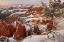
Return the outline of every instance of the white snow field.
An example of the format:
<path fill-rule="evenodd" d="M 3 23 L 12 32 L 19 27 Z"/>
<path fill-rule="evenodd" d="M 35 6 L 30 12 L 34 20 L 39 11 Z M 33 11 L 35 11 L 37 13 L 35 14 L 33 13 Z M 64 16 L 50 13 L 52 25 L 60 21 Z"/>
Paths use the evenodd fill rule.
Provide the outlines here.
<path fill-rule="evenodd" d="M 56 34 L 54 39 L 52 34 L 49 34 L 50 37 L 48 39 L 48 35 L 32 35 L 32 37 L 29 36 L 22 41 L 23 42 L 64 42 L 64 32 L 63 34 L 64 30 L 59 30 L 55 31 L 60 33 L 61 34 L 57 36 Z"/>

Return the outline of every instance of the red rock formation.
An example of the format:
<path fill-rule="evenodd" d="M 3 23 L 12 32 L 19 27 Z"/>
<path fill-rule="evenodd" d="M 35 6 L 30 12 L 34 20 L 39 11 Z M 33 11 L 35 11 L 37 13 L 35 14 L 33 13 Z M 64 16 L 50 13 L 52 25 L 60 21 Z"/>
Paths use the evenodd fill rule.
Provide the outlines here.
<path fill-rule="evenodd" d="M 20 40 L 22 38 L 26 37 L 26 30 L 24 25 L 23 27 L 20 23 L 18 27 L 19 28 L 17 28 L 15 33 L 14 34 L 14 38 Z"/>

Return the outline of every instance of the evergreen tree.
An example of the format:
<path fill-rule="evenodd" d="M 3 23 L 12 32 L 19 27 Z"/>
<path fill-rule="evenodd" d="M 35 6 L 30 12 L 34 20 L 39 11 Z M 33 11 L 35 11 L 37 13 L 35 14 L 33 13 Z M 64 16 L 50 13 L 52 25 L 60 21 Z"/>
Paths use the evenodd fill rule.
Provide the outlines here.
<path fill-rule="evenodd" d="M 49 8 L 46 4 L 42 3 L 42 6 L 44 6 L 44 17 L 45 15 L 48 19 L 48 17 L 52 17 L 53 19 L 54 15 L 56 17 L 60 17 L 60 3 L 57 1 L 51 2 L 53 1 L 49 1 Z"/>

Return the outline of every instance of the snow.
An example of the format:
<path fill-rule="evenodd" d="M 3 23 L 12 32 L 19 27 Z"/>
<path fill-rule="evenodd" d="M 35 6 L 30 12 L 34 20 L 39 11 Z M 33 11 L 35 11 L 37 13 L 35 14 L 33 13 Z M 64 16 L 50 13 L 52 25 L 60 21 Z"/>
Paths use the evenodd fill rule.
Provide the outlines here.
<path fill-rule="evenodd" d="M 9 42 L 18 42 L 12 37 L 10 37 L 9 40 Z"/>
<path fill-rule="evenodd" d="M 47 27 L 47 25 L 45 25 L 39 24 L 38 26 L 39 30 L 44 30 L 45 31 Z"/>
<path fill-rule="evenodd" d="M 41 16 L 40 18 L 27 18 L 26 21 L 38 20 L 42 20 Z"/>
<path fill-rule="evenodd" d="M 13 12 L 13 10 L 8 10 L 8 12 Z"/>
<path fill-rule="evenodd" d="M 30 36 L 23 40 L 22 42 L 42 42 L 40 41 L 46 40 L 47 36 L 48 35 L 42 35 L 44 36 L 40 35 L 32 35 L 31 39 Z"/>
<path fill-rule="evenodd" d="M 64 42 L 64 24 L 63 26 L 64 22 L 64 18 L 56 18 L 54 22 L 56 22 L 58 24 L 56 25 L 58 29 L 53 31 L 56 33 L 54 34 L 53 32 L 52 34 L 50 33 L 47 35 L 32 35 L 27 37 L 20 41 L 15 40 L 13 37 L 10 37 L 9 39 L 10 41 L 8 42 Z M 25 24 L 26 30 L 27 31 L 31 29 L 29 28 L 34 27 L 34 24 L 31 22 L 27 23 L 29 24 Z M 46 30 L 47 26 L 47 25 L 38 24 L 39 31 L 40 30 Z M 41 18 L 27 18 L 30 20 L 34 19 L 37 20 Z M 55 37 L 54 39 L 53 37 L 53 33 Z M 48 37 L 49 35 L 49 39 Z M 30 26 L 31 26 L 31 27 L 30 27 Z"/>
<path fill-rule="evenodd" d="M 48 35 L 32 35 L 31 37 L 30 36 L 26 37 L 22 42 L 64 42 L 64 33 L 63 34 L 64 30 L 62 29 L 62 30 L 57 30 L 56 32 L 59 32 L 61 34 L 57 36 L 56 34 L 54 39 L 52 34 L 49 34 L 49 38 L 48 38 Z M 55 39 L 55 40 L 54 40 Z"/>
<path fill-rule="evenodd" d="M 24 10 L 27 11 L 29 10 L 27 9 L 17 9 L 20 11 Z"/>
<path fill-rule="evenodd" d="M 32 14 L 28 16 L 26 17 L 34 17 Z"/>
<path fill-rule="evenodd" d="M 22 42 L 64 42 L 64 25 L 63 27 L 64 22 L 64 18 L 60 18 L 58 19 L 59 18 L 55 19 L 59 21 L 55 21 L 57 22 L 57 25 L 56 25 L 58 29 L 53 31 L 56 33 L 54 33 L 50 34 L 52 33 L 49 34 L 47 35 L 34 35 L 26 37 Z M 47 25 L 43 25 L 39 24 L 39 28 L 41 29 L 45 28 L 46 26 Z M 53 38 L 53 35 L 54 34 L 55 38 Z M 58 27 L 61 26 L 60 28 Z M 49 39 L 48 36 L 48 35 L 49 35 Z M 41 27 L 42 27 L 43 28 L 41 28 Z M 62 28 L 61 29 L 61 27 L 62 27 Z"/>
<path fill-rule="evenodd" d="M 27 12 L 25 11 L 23 12 L 16 12 L 16 14 L 23 14 Z"/>
<path fill-rule="evenodd" d="M 13 16 L 18 15 L 16 16 L 23 14 L 27 13 L 26 12 L 26 11 L 22 12 L 16 12 L 11 14 L 10 16 Z"/>
<path fill-rule="evenodd" d="M 61 29 L 61 30 L 56 30 L 55 32 L 59 32 L 61 34 L 57 36 L 57 35 L 55 35 L 55 38 L 53 38 L 53 35 L 51 33 L 47 35 L 32 35 L 25 38 L 25 39 L 19 42 L 64 42 L 64 33 L 63 32 L 64 32 L 64 29 Z M 11 37 L 9 38 L 10 42 L 17 42 L 18 41 Z M 48 35 L 49 35 L 49 38 L 48 38 Z M 54 39 L 55 39 L 55 40 Z"/>
<path fill-rule="evenodd" d="M 4 13 L 8 11 L 4 10 L 0 13 Z"/>
<path fill-rule="evenodd" d="M 13 9 L 11 10 L 15 10 L 24 11 L 22 10 L 28 11 L 28 9 Z"/>
<path fill-rule="evenodd" d="M 53 26 L 55 26 L 59 29 L 63 29 L 64 27 L 63 23 L 64 25 L 64 18 L 56 18 L 54 22 L 57 24 Z"/>
<path fill-rule="evenodd" d="M 30 30 L 30 26 L 26 25 L 25 24 L 26 31 Z"/>
<path fill-rule="evenodd" d="M 20 42 L 64 42 L 64 25 L 63 24 L 64 24 L 64 18 L 56 18 L 54 21 L 55 23 L 58 23 L 55 26 L 58 28 L 57 30 L 54 30 L 55 34 L 54 33 L 51 34 L 51 33 L 47 35 L 32 35 L 32 36 L 29 36 L 25 38 L 21 41 Z M 27 18 L 27 17 L 23 17 L 23 18 L 26 18 L 26 21 L 30 21 L 27 26 L 27 24 L 25 24 L 26 31 L 30 30 L 31 27 L 34 27 L 34 24 L 31 22 L 31 20 L 43 20 L 43 19 L 46 19 L 44 18 L 42 19 L 42 17 L 39 18 Z M 45 31 L 47 27 L 47 25 L 38 24 L 38 28 L 39 28 L 39 30 L 44 30 Z M 17 42 L 18 41 L 13 38 L 13 37 L 11 37 L 9 38 L 10 42 Z M 16 12 L 10 15 L 16 15 L 17 14 L 19 15 L 19 14 L 22 14 L 22 12 Z M 33 17 L 33 15 L 31 14 L 30 17 Z M 54 34 L 55 38 L 53 38 L 53 34 Z M 49 38 L 48 38 L 48 35 L 49 35 Z M 60 33 L 58 34 L 58 33 Z M 55 40 L 54 40 L 55 39 Z"/>

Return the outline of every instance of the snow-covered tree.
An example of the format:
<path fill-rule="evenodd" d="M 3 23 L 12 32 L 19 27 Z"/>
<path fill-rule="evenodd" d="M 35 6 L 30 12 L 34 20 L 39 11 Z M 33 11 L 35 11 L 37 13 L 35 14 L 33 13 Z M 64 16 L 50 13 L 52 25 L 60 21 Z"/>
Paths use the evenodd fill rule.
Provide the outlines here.
<path fill-rule="evenodd" d="M 42 5 L 44 9 L 44 15 L 47 17 L 52 17 L 53 19 L 54 15 L 56 17 L 60 17 L 60 5 L 59 1 L 49 1 L 49 8 L 46 4 L 42 3 Z"/>

